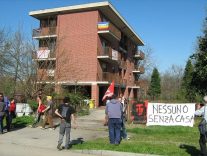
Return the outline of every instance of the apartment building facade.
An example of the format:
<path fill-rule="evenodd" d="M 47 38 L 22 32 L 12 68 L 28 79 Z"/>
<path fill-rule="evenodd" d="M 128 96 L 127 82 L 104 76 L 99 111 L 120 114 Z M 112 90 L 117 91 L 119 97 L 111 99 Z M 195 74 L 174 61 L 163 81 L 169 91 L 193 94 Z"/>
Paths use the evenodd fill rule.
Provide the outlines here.
<path fill-rule="evenodd" d="M 100 2 L 96 3 L 92 3 L 65 7 L 33 11 L 28 14 L 40 21 L 40 27 L 33 30 L 33 38 L 39 42 L 39 49 L 34 54 L 34 58 L 38 64 L 37 75 L 39 85 L 49 84 L 54 85 L 54 91 L 58 93 L 62 92 L 63 89 L 69 91 L 73 88 L 80 87 L 85 89 L 85 93 L 89 95 L 91 99 L 94 99 L 96 107 L 103 105 L 102 98 L 110 83 L 113 81 L 115 82 L 115 92 L 117 95 L 121 93 L 125 95 L 126 98 L 137 98 L 140 87 L 139 84 L 139 76 L 144 73 L 144 67 L 140 66 L 140 62 L 144 59 L 144 53 L 138 47 L 144 45 L 143 41 L 139 37 L 121 16 L 115 8 L 108 2 Z"/>

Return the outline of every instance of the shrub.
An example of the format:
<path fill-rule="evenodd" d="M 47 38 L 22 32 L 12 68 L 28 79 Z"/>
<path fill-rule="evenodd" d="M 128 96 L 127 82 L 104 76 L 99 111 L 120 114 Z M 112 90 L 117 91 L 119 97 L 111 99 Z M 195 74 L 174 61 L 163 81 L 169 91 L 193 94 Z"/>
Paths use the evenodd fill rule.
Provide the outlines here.
<path fill-rule="evenodd" d="M 34 100 L 27 100 L 27 102 L 33 111 L 34 112 L 37 110 L 38 106 L 37 102 Z"/>

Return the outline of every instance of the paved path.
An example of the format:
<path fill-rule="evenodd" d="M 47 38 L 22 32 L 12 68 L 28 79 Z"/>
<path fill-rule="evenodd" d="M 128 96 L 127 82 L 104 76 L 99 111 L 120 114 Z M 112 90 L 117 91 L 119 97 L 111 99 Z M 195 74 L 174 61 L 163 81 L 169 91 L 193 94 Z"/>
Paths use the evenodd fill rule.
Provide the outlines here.
<path fill-rule="evenodd" d="M 100 151 L 94 150 L 89 150 L 91 151 L 86 150 L 80 151 L 76 150 L 67 150 L 59 151 L 56 149 L 58 138 L 58 133 L 59 127 L 54 130 L 43 130 L 39 128 L 34 128 L 26 127 L 24 128 L 15 130 L 8 133 L 4 133 L 3 135 L 0 135 L 0 156 L 42 156 L 46 154 L 52 156 L 59 155 L 61 152 L 61 156 L 69 155 L 80 156 L 96 155 L 111 156 L 119 155 L 120 156 L 126 155 L 133 156 L 140 156 L 142 155 L 130 153 L 117 152 L 98 150 Z M 91 114 L 83 117 L 79 117 L 77 121 L 78 123 L 78 129 L 71 129 L 71 140 L 76 141 L 81 139 L 81 140 L 85 141 L 102 137 L 108 137 L 107 127 L 103 126 L 104 116 L 104 109 L 94 109 L 96 110 L 91 110 Z M 56 123 L 60 120 L 55 120 Z"/>

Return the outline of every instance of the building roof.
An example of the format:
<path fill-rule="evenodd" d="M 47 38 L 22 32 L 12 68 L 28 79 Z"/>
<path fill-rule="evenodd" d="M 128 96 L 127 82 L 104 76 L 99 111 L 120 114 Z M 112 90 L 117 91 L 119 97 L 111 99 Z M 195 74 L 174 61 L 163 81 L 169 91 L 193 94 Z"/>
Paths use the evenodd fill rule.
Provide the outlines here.
<path fill-rule="evenodd" d="M 132 40 L 136 44 L 140 46 L 144 45 L 144 43 L 141 39 L 135 32 L 132 28 L 126 21 L 118 12 L 109 2 L 106 1 L 104 2 L 90 3 L 86 4 L 63 7 L 48 9 L 33 11 L 29 12 L 29 15 L 35 18 L 40 19 L 50 16 L 61 14 L 71 13 L 83 11 L 89 11 L 98 10 L 103 13 L 106 17 L 112 21 L 113 21 L 113 24 L 118 28 Z"/>

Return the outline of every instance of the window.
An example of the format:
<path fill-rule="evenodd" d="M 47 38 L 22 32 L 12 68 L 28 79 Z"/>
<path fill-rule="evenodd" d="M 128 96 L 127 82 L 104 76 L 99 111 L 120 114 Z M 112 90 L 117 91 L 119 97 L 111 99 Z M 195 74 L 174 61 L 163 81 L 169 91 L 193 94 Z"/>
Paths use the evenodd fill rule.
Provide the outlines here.
<path fill-rule="evenodd" d="M 57 18 L 55 17 L 51 18 L 43 19 L 40 21 L 40 27 L 56 27 L 57 25 Z"/>
<path fill-rule="evenodd" d="M 107 72 L 107 64 L 106 63 L 102 63 L 102 66 L 101 64 L 103 72 Z"/>

